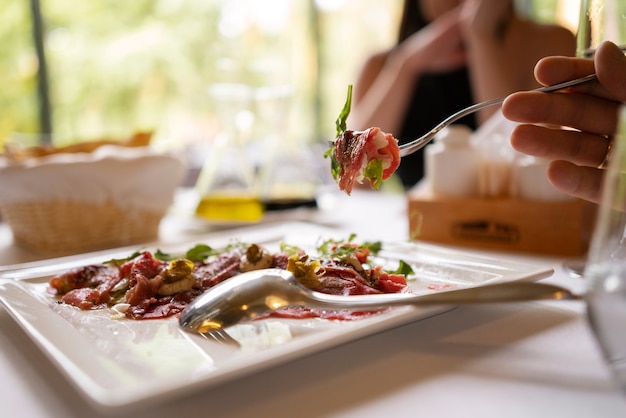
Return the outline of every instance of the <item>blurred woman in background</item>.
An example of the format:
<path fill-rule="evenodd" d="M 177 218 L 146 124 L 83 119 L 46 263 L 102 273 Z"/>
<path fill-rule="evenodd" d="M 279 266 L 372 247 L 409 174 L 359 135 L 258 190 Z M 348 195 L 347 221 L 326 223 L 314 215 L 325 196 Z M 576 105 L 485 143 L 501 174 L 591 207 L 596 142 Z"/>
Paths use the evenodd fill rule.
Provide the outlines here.
<path fill-rule="evenodd" d="M 405 0 L 397 45 L 389 50 L 378 53 L 367 59 L 355 84 L 352 109 L 348 123 L 352 130 L 376 126 L 398 138 L 401 144 L 424 134 L 452 113 L 477 102 L 505 96 L 511 92 L 539 87 L 533 75 L 533 68 L 540 58 L 550 55 L 574 56 L 576 47 L 575 35 L 562 26 L 541 24 L 528 20 L 517 14 L 512 0 Z M 423 150 L 403 158 L 397 173 L 406 189 L 415 185 L 424 175 Z M 492 107 L 457 121 L 474 129 L 491 116 L 498 108 Z"/>

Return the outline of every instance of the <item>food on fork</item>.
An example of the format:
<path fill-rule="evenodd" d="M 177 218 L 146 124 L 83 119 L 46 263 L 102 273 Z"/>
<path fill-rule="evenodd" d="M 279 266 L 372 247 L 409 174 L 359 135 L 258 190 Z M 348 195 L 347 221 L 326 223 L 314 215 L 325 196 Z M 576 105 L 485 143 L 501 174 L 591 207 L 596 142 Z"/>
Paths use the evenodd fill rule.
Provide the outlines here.
<path fill-rule="evenodd" d="M 396 271 L 387 271 L 372 258 L 380 249 L 380 243 L 355 243 L 352 236 L 347 240 L 328 240 L 319 245 L 316 254 L 308 253 L 297 247 L 281 244 L 279 250 L 271 252 L 257 244 L 234 243 L 220 249 L 214 249 L 206 245 L 197 245 L 181 256 L 174 256 L 158 251 L 139 251 L 125 258 L 73 269 L 51 278 L 49 282 L 50 293 L 62 304 L 86 310 L 110 308 L 113 318 L 125 318 L 138 320 L 164 318 L 177 315 L 192 301 L 208 289 L 245 271 L 267 268 L 281 268 L 291 271 L 302 284 L 313 290 L 325 293 L 348 296 L 355 295 L 402 292 L 406 287 L 406 275 L 412 273 L 411 267 L 402 261 Z M 374 314 L 380 311 L 333 311 L 303 307 L 285 307 L 270 316 L 285 318 L 316 318 L 350 320 Z"/>
<path fill-rule="evenodd" d="M 383 132 L 379 127 L 372 127 L 362 131 L 346 130 L 346 120 L 350 112 L 352 91 L 352 86 L 349 86 L 347 99 L 343 109 L 336 122 L 337 128 L 337 137 L 324 157 L 331 157 L 331 172 L 340 189 L 350 195 L 355 183 L 362 183 L 366 178 L 369 182 L 371 187 L 375 189 L 379 188 L 384 180 L 390 178 L 397 169 L 400 163 L 400 151 L 397 140 L 392 134 Z"/>

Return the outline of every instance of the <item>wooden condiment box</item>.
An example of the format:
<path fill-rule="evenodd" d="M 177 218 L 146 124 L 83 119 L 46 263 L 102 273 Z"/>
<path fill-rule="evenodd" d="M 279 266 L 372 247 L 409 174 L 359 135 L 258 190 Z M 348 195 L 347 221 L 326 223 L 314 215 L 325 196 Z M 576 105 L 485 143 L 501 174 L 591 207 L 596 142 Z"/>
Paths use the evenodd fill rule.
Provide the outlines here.
<path fill-rule="evenodd" d="M 462 198 L 436 197 L 426 192 L 409 192 L 408 197 L 409 235 L 412 240 L 428 241 L 443 244 L 488 249 L 534 253 L 548 255 L 579 256 L 586 254 L 596 217 L 596 205 L 582 200 L 552 201 L 537 201 L 512 198 Z"/>

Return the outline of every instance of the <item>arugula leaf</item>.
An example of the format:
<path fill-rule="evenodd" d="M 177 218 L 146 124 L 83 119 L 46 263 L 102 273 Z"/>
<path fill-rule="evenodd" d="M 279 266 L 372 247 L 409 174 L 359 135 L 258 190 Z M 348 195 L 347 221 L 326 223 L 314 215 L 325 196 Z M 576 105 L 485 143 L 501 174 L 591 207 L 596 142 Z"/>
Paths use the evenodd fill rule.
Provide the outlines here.
<path fill-rule="evenodd" d="M 185 255 L 185 258 L 191 261 L 196 262 L 202 261 L 212 255 L 216 254 L 216 251 L 211 247 L 207 245 L 203 244 L 197 244 L 192 248 L 187 251 Z"/>
<path fill-rule="evenodd" d="M 364 177 L 365 177 L 371 180 L 372 187 L 378 190 L 382 183 L 383 171 L 383 161 L 381 158 L 377 158 L 370 161 L 367 165 L 364 171 Z"/>
<path fill-rule="evenodd" d="M 372 254 L 376 254 L 382 249 L 382 243 L 378 241 L 374 242 L 365 242 L 358 244 L 351 242 L 356 238 L 356 234 L 352 233 L 346 240 L 335 240 L 331 239 L 324 241 L 317 245 L 317 252 L 323 257 L 330 258 L 330 259 L 334 258 L 342 260 L 348 257 L 354 256 L 358 253 L 362 253 L 363 249 L 367 250 Z"/>
<path fill-rule="evenodd" d="M 371 253 L 375 255 L 382 250 L 382 242 L 378 241 L 374 241 L 376 242 L 366 242 L 361 245 L 361 246 L 366 248 L 370 250 Z"/>
<path fill-rule="evenodd" d="M 409 274 L 414 274 L 414 271 L 411 266 L 404 261 L 405 260 L 399 260 L 399 265 L 397 269 L 393 271 L 388 271 L 388 273 L 395 274 L 402 274 L 406 276 L 411 275 Z"/>
<path fill-rule="evenodd" d="M 245 249 L 245 244 L 241 243 L 235 243 L 233 244 L 229 244 L 224 250 L 215 249 L 205 244 L 198 244 L 186 251 L 183 257 L 188 260 L 194 262 L 200 262 L 205 260 L 211 256 L 216 255 L 223 251 L 231 249 L 235 247 L 243 246 Z M 172 261 L 180 258 L 182 256 L 166 253 L 159 249 L 156 249 L 153 254 L 154 258 L 161 261 Z M 104 262 L 104 264 L 112 264 L 119 266 L 141 255 L 141 251 L 136 251 L 126 258 L 112 259 Z"/>
<path fill-rule="evenodd" d="M 339 116 L 336 121 L 337 134 L 336 135 L 337 137 L 347 130 L 346 123 L 347 119 L 349 115 L 351 107 L 352 95 L 352 85 L 348 85 L 347 99 L 341 112 Z"/>
<path fill-rule="evenodd" d="M 217 252 L 209 246 L 204 244 L 198 244 L 185 252 L 184 258 L 193 262 L 197 262 L 202 261 Z M 162 261 L 173 261 L 182 257 L 179 255 L 175 255 L 164 252 L 158 248 L 153 255 L 155 259 Z"/>
<path fill-rule="evenodd" d="M 139 256 L 141 253 L 140 251 L 136 251 L 129 256 L 125 258 L 113 259 L 108 260 L 103 262 L 103 264 L 112 264 L 118 266 L 120 266 L 126 262 L 131 260 Z"/>
<path fill-rule="evenodd" d="M 175 257 L 169 254 L 164 252 L 159 249 L 157 249 L 154 253 L 154 258 L 161 261 L 170 261 L 174 259 Z"/>
<path fill-rule="evenodd" d="M 352 85 L 348 85 L 348 91 L 346 101 L 342 110 L 340 114 L 336 120 L 336 128 L 337 130 L 336 137 L 340 136 L 346 131 L 347 127 L 347 118 L 350 112 L 351 107 L 352 95 Z M 324 154 L 324 158 L 330 157 L 331 161 L 331 172 L 333 179 L 337 180 L 341 173 L 342 169 L 341 165 L 338 162 L 334 155 L 334 142 L 330 147 Z"/>
<path fill-rule="evenodd" d="M 283 252 L 289 255 L 290 256 L 297 255 L 303 250 L 297 246 L 285 243 L 286 242 L 280 242 L 279 247 L 281 252 Z"/>
<path fill-rule="evenodd" d="M 335 156 L 334 155 L 334 145 L 330 145 L 332 146 L 324 153 L 324 158 L 326 158 L 330 157 L 331 161 L 331 173 L 334 180 L 337 180 L 341 173 L 342 169 L 341 165 L 338 162 Z"/>

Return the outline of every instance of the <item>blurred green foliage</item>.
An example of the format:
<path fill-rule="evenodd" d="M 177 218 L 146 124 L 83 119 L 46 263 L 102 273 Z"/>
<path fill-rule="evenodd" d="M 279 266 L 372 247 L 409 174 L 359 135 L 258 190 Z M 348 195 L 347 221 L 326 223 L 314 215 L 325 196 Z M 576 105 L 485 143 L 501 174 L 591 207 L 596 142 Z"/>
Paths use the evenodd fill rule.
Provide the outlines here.
<path fill-rule="evenodd" d="M 293 63 L 312 61 L 303 54 L 303 61 L 293 61 L 294 49 L 305 51 L 307 19 L 302 20 L 309 2 L 290 2 L 286 0 L 274 0 L 267 2 L 241 1 L 139 0 L 124 2 L 110 0 L 84 1 L 80 0 L 51 0 L 41 3 L 45 22 L 45 39 L 54 129 L 60 146 L 63 142 L 106 137 L 125 137 L 137 130 L 155 130 L 162 136 L 192 136 L 215 129 L 213 112 L 207 90 L 211 84 L 227 82 L 258 86 L 275 83 L 288 84 L 315 76 L 315 71 L 293 77 Z M 0 75 L 4 81 L 0 99 L 3 110 L 0 115 L 0 142 L 8 139 L 13 132 L 37 133 L 37 59 L 33 48 L 28 1 L 12 1 L 1 11 Z M 282 10 L 282 20 L 263 22 L 263 18 L 275 17 Z M 291 36 L 299 27 L 305 31 L 302 35 Z M 258 5 L 265 5 L 264 13 Z"/>
<path fill-rule="evenodd" d="M 363 0 L 325 1 L 326 9 L 313 0 L 137 0 L 126 2 L 111 0 L 46 0 L 41 3 L 45 29 L 45 42 L 55 145 L 89 139 L 126 137 L 136 130 L 154 130 L 159 139 L 180 145 L 212 138 L 225 122 L 218 117 L 220 102 L 208 93 L 210 86 L 219 83 L 235 83 L 254 88 L 272 86 L 288 87 L 290 94 L 288 106 L 279 109 L 281 121 L 263 129 L 286 129 L 286 137 L 318 141 L 333 132 L 335 115 L 346 85 L 354 82 L 357 68 L 368 53 L 393 41 L 399 1 Z M 4 83 L 0 95 L 0 146 L 15 133 L 34 133 L 38 132 L 37 61 L 32 39 L 29 1 L 10 1 L 0 12 L 0 75 Z M 366 26 L 345 24 L 357 20 L 369 22 Z M 250 104 L 239 103 L 255 113 Z"/>
<path fill-rule="evenodd" d="M 255 128 L 258 135 L 267 135 L 270 131 L 282 130 L 285 137 L 300 141 L 324 141 L 334 135 L 334 121 L 343 104 L 346 86 L 354 83 L 359 68 L 366 56 L 395 42 L 402 0 L 132 0 L 41 0 L 45 28 L 44 39 L 47 57 L 55 145 L 98 138 L 125 138 L 139 130 L 154 130 L 156 139 L 168 146 L 180 146 L 210 140 L 228 123 L 233 125 L 242 112 L 225 112 L 226 106 L 236 106 L 256 117 Z M 14 0 L 3 3 L 0 14 L 0 146 L 17 132 L 38 133 L 37 59 L 33 45 L 29 0 Z M 278 106 L 256 96 L 237 101 L 209 94 L 211 86 L 224 83 L 242 85 L 258 93 L 257 88 L 272 86 L 290 91 L 288 99 Z M 537 14 L 553 13 L 557 0 L 523 0 Z"/>
<path fill-rule="evenodd" d="M 37 87 L 36 80 L 38 65 L 32 40 L 29 5 L 27 1 L 5 2 L 0 10 L 0 69 L 0 78 L 2 82 L 0 92 L 0 144 L 14 131 L 36 132 L 38 128 L 37 123 L 38 114 Z"/>

